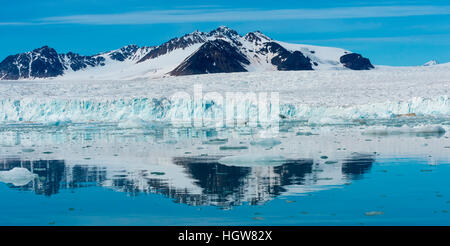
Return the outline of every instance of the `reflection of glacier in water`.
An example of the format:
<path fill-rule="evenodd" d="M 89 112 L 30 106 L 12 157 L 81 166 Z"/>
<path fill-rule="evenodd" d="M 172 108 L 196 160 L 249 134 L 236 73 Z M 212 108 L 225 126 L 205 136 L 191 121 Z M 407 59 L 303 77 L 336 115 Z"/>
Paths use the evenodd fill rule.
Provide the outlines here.
<path fill-rule="evenodd" d="M 32 190 L 37 194 L 50 196 L 56 194 L 62 189 L 75 189 L 87 187 L 103 187 L 134 196 L 140 194 L 161 194 L 179 203 L 194 205 L 213 205 L 225 208 L 245 204 L 257 205 L 284 196 L 303 196 L 319 191 L 340 188 L 354 180 L 363 179 L 365 173 L 369 172 L 376 160 L 391 157 L 425 158 L 429 164 L 448 163 L 450 157 L 447 124 L 440 119 L 428 119 L 431 126 L 439 122 L 442 127 L 422 127 L 423 121 L 418 122 L 400 118 L 387 124 L 374 122 L 356 122 L 352 124 L 328 126 L 313 126 L 299 122 L 282 122 L 278 136 L 267 139 L 259 138 L 258 129 L 242 127 L 232 128 L 175 128 L 163 125 L 152 125 L 138 129 L 123 129 L 114 125 L 82 124 L 72 124 L 59 126 L 19 125 L 4 126 L 0 130 L 0 171 L 7 171 L 19 167 L 24 168 L 38 176 L 25 185 L 15 187 L 12 182 L 0 181 L 20 190 Z"/>
<path fill-rule="evenodd" d="M 449 191 L 446 187 L 450 160 L 449 121 L 430 118 L 426 120 L 398 118 L 387 123 L 364 121 L 341 125 L 315 126 L 301 122 L 281 122 L 279 134 L 270 138 L 260 138 L 259 128 L 242 127 L 230 128 L 178 128 L 162 125 L 150 125 L 143 128 L 124 129 L 110 124 L 71 124 L 57 126 L 23 125 L 0 125 L 0 195 L 8 203 L 2 203 L 0 217 L 7 224 L 45 224 L 54 222 L 61 225 L 87 224 L 92 225 L 187 225 L 342 224 L 372 223 L 391 224 L 393 220 L 410 224 L 412 211 L 418 221 L 424 219 L 434 224 L 448 224 L 448 216 L 441 211 L 447 211 Z M 379 216 L 365 216 L 373 211 L 386 213 Z M 437 211 L 436 216 L 430 217 L 430 211 Z"/>
<path fill-rule="evenodd" d="M 38 176 L 27 184 L 22 186 L 10 186 L 17 189 L 33 191 L 37 194 L 49 196 L 56 194 L 62 189 L 74 189 L 92 186 L 103 186 L 132 195 L 137 195 L 141 193 L 156 193 L 172 198 L 175 202 L 193 205 L 216 205 L 222 207 L 236 206 L 245 203 L 254 205 L 263 203 L 283 194 L 300 194 L 337 186 L 356 178 L 361 178 L 364 173 L 369 171 L 374 161 L 373 155 L 356 155 L 352 157 L 342 161 L 342 165 L 338 164 L 328 164 L 334 168 L 328 169 L 310 159 L 298 159 L 286 160 L 283 164 L 276 166 L 228 166 L 220 164 L 217 157 L 178 157 L 173 160 L 174 165 L 182 167 L 182 172 L 192 180 L 194 187 L 182 187 L 170 182 L 180 174 L 175 173 L 151 172 L 147 170 L 116 170 L 106 167 L 79 165 L 70 166 L 61 160 L 43 160 L 31 161 L 16 159 L 4 159 L 0 164 L 0 171 L 6 171 L 18 167 L 27 169 Z"/>

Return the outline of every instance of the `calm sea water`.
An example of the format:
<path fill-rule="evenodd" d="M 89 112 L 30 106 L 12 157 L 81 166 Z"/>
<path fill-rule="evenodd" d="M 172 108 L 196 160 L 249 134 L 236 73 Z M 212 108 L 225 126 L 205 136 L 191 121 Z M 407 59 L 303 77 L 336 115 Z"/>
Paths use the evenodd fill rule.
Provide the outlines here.
<path fill-rule="evenodd" d="M 73 125 L 58 127 L 38 127 L 7 126 L 1 130 L 2 141 L 0 171 L 7 172 L 17 168 L 25 168 L 36 176 L 20 183 L 0 179 L 0 225 L 450 225 L 450 142 L 446 133 L 420 135 L 403 134 L 392 136 L 368 136 L 361 134 L 361 126 L 318 128 L 295 125 L 282 127 L 279 137 L 261 140 L 253 129 L 177 129 L 158 126 L 137 130 L 122 130 L 106 126 L 82 126 Z"/>

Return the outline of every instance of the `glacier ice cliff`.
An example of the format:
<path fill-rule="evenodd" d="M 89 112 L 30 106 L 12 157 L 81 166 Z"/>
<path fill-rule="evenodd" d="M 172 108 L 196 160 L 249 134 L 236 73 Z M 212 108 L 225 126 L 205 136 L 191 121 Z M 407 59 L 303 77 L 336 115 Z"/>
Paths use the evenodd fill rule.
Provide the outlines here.
<path fill-rule="evenodd" d="M 121 123 L 125 127 L 141 126 L 144 122 L 158 121 L 170 123 L 171 119 L 191 119 L 193 116 L 221 120 L 225 112 L 224 105 L 212 101 L 206 102 L 201 105 L 194 104 L 189 101 L 178 101 L 174 103 L 169 98 L 157 98 L 103 99 L 82 99 L 40 98 L 0 99 L 0 124 L 13 123 L 27 123 L 60 124 L 65 122 L 80 123 L 100 122 L 115 123 Z M 341 105 L 337 106 L 315 105 L 296 103 L 280 103 L 280 118 L 287 120 L 306 120 L 312 124 L 333 124 L 358 119 L 385 119 L 405 114 L 414 114 L 418 116 L 425 116 L 446 117 L 450 115 L 450 101 L 449 96 L 441 96 L 433 98 L 417 97 L 404 101 L 365 104 L 357 105 Z M 246 105 L 245 109 L 235 116 L 242 118 L 255 117 L 259 114 L 256 105 Z"/>

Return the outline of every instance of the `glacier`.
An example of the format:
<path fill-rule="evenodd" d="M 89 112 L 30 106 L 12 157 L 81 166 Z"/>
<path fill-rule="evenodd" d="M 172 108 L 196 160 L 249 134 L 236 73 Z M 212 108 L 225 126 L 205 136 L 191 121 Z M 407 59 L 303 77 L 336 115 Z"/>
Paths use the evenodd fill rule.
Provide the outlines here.
<path fill-rule="evenodd" d="M 182 116 L 192 117 L 219 118 L 225 110 L 224 103 L 210 99 L 204 99 L 202 103 L 194 103 L 190 100 L 171 100 L 171 95 L 182 91 L 192 96 L 195 85 L 202 85 L 204 95 L 211 92 L 219 92 L 224 95 L 228 92 L 276 92 L 280 94 L 279 109 L 279 118 L 271 120 L 306 121 L 310 124 L 324 125 L 329 124 L 345 124 L 356 120 L 391 119 L 407 115 L 425 118 L 429 117 L 446 118 L 450 117 L 450 70 L 446 64 L 426 67 L 384 67 L 366 71 L 276 71 L 272 72 L 213 74 L 124 81 L 112 80 L 86 80 L 0 81 L 0 124 L 29 124 L 33 123 L 59 125 L 69 123 L 115 123 L 124 128 L 142 128 L 157 122 L 170 123 L 170 120 Z M 236 117 L 244 119 L 258 114 L 257 106 L 247 102 L 245 109 Z M 274 110 L 269 104 L 269 111 Z"/>
<path fill-rule="evenodd" d="M 225 111 L 223 104 L 214 103 L 199 105 L 188 102 L 172 103 L 168 98 L 140 98 L 107 100 L 95 99 L 51 99 L 26 98 L 22 99 L 0 99 L 0 124 L 15 123 L 36 123 L 49 124 L 76 123 L 120 123 L 119 127 L 129 128 L 146 126 L 145 122 L 162 121 L 170 122 L 173 117 L 177 119 L 177 115 L 187 115 L 189 119 L 194 116 L 194 112 L 200 112 L 200 116 L 211 118 Z M 280 105 L 280 113 L 285 120 L 306 120 L 312 124 L 336 124 L 349 122 L 356 119 L 384 119 L 413 113 L 419 116 L 427 116 L 444 117 L 450 115 L 450 96 L 439 96 L 434 98 L 425 98 L 419 97 L 406 101 L 391 102 L 345 106 L 317 106 L 305 104 L 295 104 L 289 103 Z M 248 118 L 258 114 L 257 107 L 248 107 L 239 117 Z"/>

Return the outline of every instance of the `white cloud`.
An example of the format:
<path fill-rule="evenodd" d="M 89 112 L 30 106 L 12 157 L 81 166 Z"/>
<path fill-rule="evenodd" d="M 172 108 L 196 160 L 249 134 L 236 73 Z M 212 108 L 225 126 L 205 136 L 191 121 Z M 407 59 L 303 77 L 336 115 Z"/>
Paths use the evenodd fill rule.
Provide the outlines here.
<path fill-rule="evenodd" d="M 25 25 L 29 25 L 33 23 L 21 22 L 0 22 L 0 26 L 14 26 Z"/>
<path fill-rule="evenodd" d="M 368 7 L 348 7 L 334 8 L 312 9 L 286 9 L 272 10 L 250 9 L 205 9 L 201 8 L 193 9 L 161 10 L 134 12 L 115 14 L 106 14 L 84 15 L 60 16 L 48 17 L 22 24 L 71 24 L 109 25 L 130 24 L 150 24 L 173 23 L 217 22 L 256 21 L 273 20 L 318 19 L 340 19 L 363 18 L 390 17 L 418 16 L 423 15 L 450 15 L 450 6 L 372 6 Z M 0 25 L 12 25 L 7 22 Z"/>
<path fill-rule="evenodd" d="M 364 43 L 373 42 L 378 43 L 382 42 L 395 43 L 403 43 L 408 42 L 406 43 L 418 42 L 422 43 L 427 42 L 435 43 L 437 42 L 448 43 L 450 40 L 450 34 L 430 34 L 428 35 L 424 35 L 402 36 L 378 37 L 351 37 L 341 38 L 325 39 L 303 40 L 289 40 L 289 42 L 301 43 L 318 42 L 353 42 Z"/>

